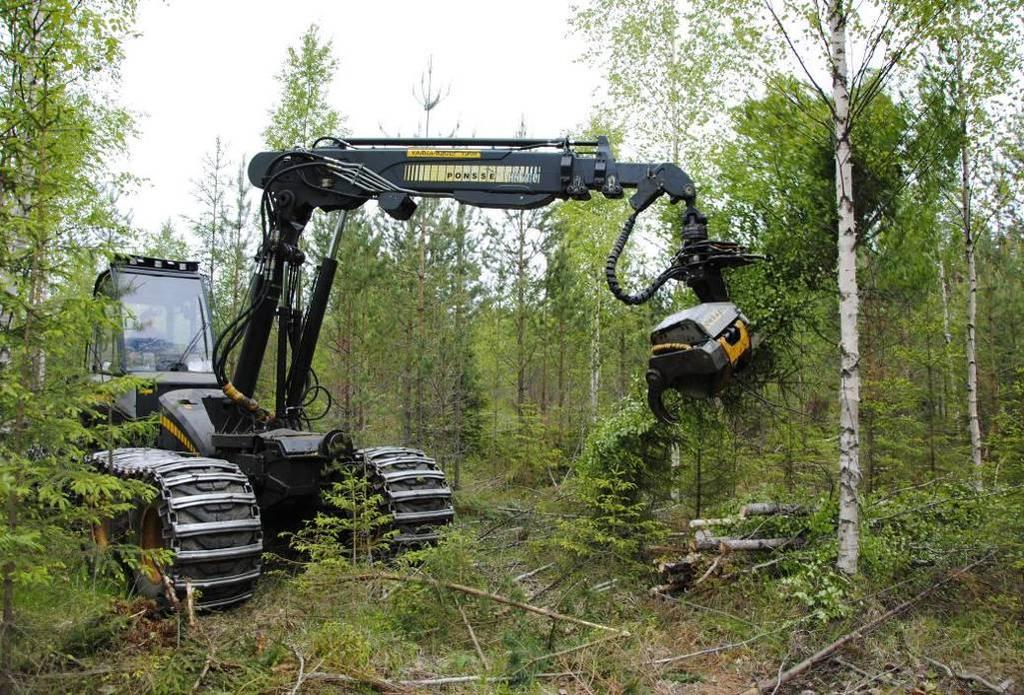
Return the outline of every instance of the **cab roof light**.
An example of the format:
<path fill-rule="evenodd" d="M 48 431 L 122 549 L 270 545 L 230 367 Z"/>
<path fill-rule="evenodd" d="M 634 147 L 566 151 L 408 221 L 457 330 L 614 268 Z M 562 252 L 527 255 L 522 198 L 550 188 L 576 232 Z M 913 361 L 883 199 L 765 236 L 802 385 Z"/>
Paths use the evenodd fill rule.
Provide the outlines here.
<path fill-rule="evenodd" d="M 172 270 L 190 272 L 198 272 L 199 268 L 199 263 L 195 261 L 178 261 L 165 259 L 161 259 L 137 255 L 120 255 L 115 258 L 116 263 L 130 266 Z"/>

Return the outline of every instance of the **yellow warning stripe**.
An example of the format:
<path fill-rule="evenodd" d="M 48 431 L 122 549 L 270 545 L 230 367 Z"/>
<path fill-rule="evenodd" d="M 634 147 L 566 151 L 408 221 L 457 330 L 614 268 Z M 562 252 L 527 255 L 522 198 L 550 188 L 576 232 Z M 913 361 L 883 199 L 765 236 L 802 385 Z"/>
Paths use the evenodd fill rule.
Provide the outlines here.
<path fill-rule="evenodd" d="M 165 429 L 189 452 L 195 454 L 199 453 L 197 449 L 179 427 L 165 415 L 161 415 L 161 426 Z"/>

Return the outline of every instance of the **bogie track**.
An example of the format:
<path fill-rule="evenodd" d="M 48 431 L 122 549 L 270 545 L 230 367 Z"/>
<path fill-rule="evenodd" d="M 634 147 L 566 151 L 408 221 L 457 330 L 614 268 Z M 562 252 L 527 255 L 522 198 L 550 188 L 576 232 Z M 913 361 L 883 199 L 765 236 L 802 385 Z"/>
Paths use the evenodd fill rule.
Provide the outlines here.
<path fill-rule="evenodd" d="M 437 540 L 439 529 L 449 523 L 454 516 L 451 491 L 446 482 L 445 475 L 436 462 L 419 450 L 401 447 L 373 447 L 359 450 L 356 456 L 365 467 L 372 491 L 382 497 L 383 511 L 391 516 L 392 520 L 389 530 L 398 532 L 390 539 L 394 550 L 423 546 Z"/>
<path fill-rule="evenodd" d="M 163 597 L 165 577 L 180 597 L 189 586 L 198 591 L 197 608 L 216 608 L 244 601 L 251 596 L 261 571 L 263 536 L 259 507 L 248 478 L 232 463 L 217 459 L 192 456 L 157 449 L 138 448 L 96 453 L 94 460 L 107 472 L 119 477 L 143 480 L 157 489 L 157 497 L 149 506 L 135 510 L 128 518 L 129 533 L 142 548 L 164 547 L 176 552 L 171 566 L 159 567 L 147 562 L 135 574 L 135 584 L 140 593 L 156 598 Z"/>
<path fill-rule="evenodd" d="M 119 477 L 142 480 L 157 488 L 157 497 L 149 505 L 140 505 L 117 525 L 127 532 L 128 540 L 147 550 L 165 548 L 174 551 L 173 563 L 165 567 L 146 560 L 134 573 L 135 588 L 142 594 L 163 601 L 168 583 L 181 598 L 190 586 L 199 592 L 197 608 L 219 608 L 250 599 L 261 572 L 263 533 L 259 506 L 249 480 L 233 462 L 150 448 L 128 448 L 94 454 L 93 460 L 103 471 Z M 421 451 L 402 447 L 373 447 L 357 451 L 352 463 L 363 469 L 373 493 L 382 497 L 381 511 L 390 517 L 391 549 L 396 552 L 436 542 L 440 528 L 450 523 L 454 515 L 451 491 L 438 464 Z"/>

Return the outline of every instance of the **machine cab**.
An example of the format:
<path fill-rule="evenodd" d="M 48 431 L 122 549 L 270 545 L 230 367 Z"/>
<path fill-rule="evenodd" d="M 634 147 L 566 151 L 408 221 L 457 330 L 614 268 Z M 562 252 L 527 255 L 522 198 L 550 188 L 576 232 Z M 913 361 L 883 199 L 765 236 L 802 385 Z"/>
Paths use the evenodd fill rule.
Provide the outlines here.
<path fill-rule="evenodd" d="M 110 324 L 97 328 L 88 356 L 91 370 L 98 375 L 134 375 L 153 379 L 155 387 L 118 400 L 117 408 L 125 417 L 142 417 L 159 408 L 157 398 L 164 393 L 177 388 L 217 387 L 212 367 L 213 338 L 211 317 L 205 287 L 196 263 L 132 256 L 120 258 L 96 279 L 94 294 L 112 299 Z"/>

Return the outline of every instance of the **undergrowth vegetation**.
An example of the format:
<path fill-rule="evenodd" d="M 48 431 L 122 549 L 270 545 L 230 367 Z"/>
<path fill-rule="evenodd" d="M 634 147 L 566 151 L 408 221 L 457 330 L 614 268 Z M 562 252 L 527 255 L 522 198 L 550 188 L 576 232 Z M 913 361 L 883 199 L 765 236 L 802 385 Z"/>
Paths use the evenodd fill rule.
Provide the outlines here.
<path fill-rule="evenodd" d="M 687 686 L 710 692 L 735 692 L 828 643 L 939 581 L 943 584 L 926 599 L 852 645 L 845 658 L 903 688 L 949 685 L 948 676 L 931 662 L 963 664 L 995 678 L 1019 678 L 1023 640 L 1021 487 L 942 478 L 865 499 L 863 571 L 855 582 L 834 570 L 835 501 L 826 491 L 800 499 L 807 515 L 743 518 L 729 533 L 742 537 L 758 534 L 799 539 L 802 544 L 776 551 L 722 554 L 706 581 L 681 594 L 653 595 L 656 561 L 677 559 L 688 551 L 678 535 L 685 519 L 671 499 L 671 442 L 634 402 L 597 428 L 559 486 L 516 487 L 500 477 L 471 476 L 457 496 L 459 516 L 437 545 L 389 557 L 378 502 L 357 476 L 342 477 L 328 497 L 338 514 L 320 514 L 289 540 L 298 552 L 267 558 L 267 571 L 255 599 L 240 608 L 189 620 L 187 612 L 162 614 L 144 601 L 125 596 L 116 578 L 80 564 L 64 578 L 58 592 L 38 592 L 21 622 L 18 687 L 35 691 L 64 690 L 72 680 L 80 692 L 228 692 L 417 690 L 440 678 L 454 691 L 545 692 L 558 687 L 595 692 L 670 692 Z M 813 688 L 833 689 L 863 677 L 832 662 L 804 681 Z M 709 509 L 707 515 L 736 516 L 742 500 L 765 500 L 771 486 Z M 965 574 L 957 569 L 981 561 Z"/>

